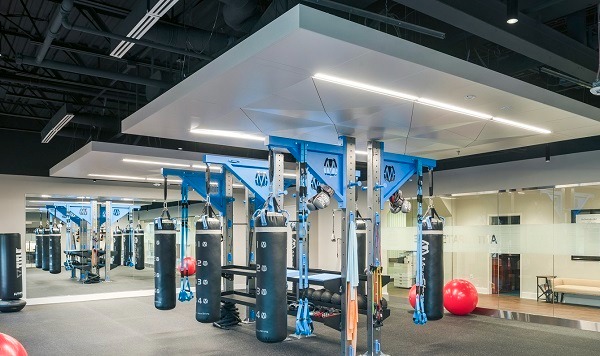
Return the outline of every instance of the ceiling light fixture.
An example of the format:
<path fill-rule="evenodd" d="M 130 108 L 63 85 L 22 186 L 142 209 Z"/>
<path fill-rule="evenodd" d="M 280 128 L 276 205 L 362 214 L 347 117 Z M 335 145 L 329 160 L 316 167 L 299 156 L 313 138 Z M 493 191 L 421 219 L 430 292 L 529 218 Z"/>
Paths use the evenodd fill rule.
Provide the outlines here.
<path fill-rule="evenodd" d="M 165 166 L 174 167 L 182 167 L 189 168 L 192 166 L 189 164 L 173 163 L 156 161 L 142 160 L 125 158 L 121 160 L 124 162 L 131 163 L 135 163 L 153 165 Z"/>
<path fill-rule="evenodd" d="M 190 130 L 191 133 L 203 135 L 223 137 L 242 139 L 260 141 L 264 141 L 265 138 L 262 136 L 247 134 L 241 132 L 222 130 L 218 130 L 202 129 L 194 128 Z"/>
<path fill-rule="evenodd" d="M 295 178 L 297 177 L 296 173 L 284 173 L 283 176 L 286 177 Z"/>
<path fill-rule="evenodd" d="M 164 178 L 146 178 L 147 181 L 154 182 L 164 182 Z M 175 183 L 177 184 L 182 183 L 182 180 L 176 179 L 167 179 L 167 183 Z"/>
<path fill-rule="evenodd" d="M 360 155 L 363 156 L 368 155 L 368 152 L 366 151 L 356 150 L 355 153 L 356 155 Z"/>
<path fill-rule="evenodd" d="M 42 130 L 41 134 L 42 138 L 41 142 L 45 144 L 50 142 L 51 139 L 66 125 L 74 118 L 74 114 L 70 113 L 67 107 L 67 104 L 64 104 L 52 117 L 45 127 Z"/>
<path fill-rule="evenodd" d="M 78 204 L 89 204 L 89 201 L 65 201 L 41 200 L 29 200 L 31 201 L 27 201 L 27 203 L 46 204 L 67 204 L 71 203 Z"/>
<path fill-rule="evenodd" d="M 142 180 L 140 181 L 146 180 L 146 178 L 133 176 L 118 175 L 100 174 L 91 173 L 87 175 L 90 177 L 102 178 L 113 179 L 134 180 Z"/>
<path fill-rule="evenodd" d="M 178 2 L 178 0 L 159 0 L 138 22 L 127 35 L 126 37 L 136 39 L 140 39 L 166 12 Z M 112 51 L 110 55 L 114 57 L 121 58 L 130 50 L 134 43 L 125 41 L 121 41 Z"/>
<path fill-rule="evenodd" d="M 507 0 L 507 18 L 506 22 L 509 24 L 514 24 L 518 22 L 518 0 Z"/>
<path fill-rule="evenodd" d="M 192 168 L 204 170 L 206 170 L 206 168 L 207 166 L 202 164 L 198 164 L 196 165 L 192 165 Z M 221 172 L 222 170 L 223 169 L 219 166 L 217 166 L 211 165 L 210 170 L 216 172 Z"/>
<path fill-rule="evenodd" d="M 490 121 L 494 121 L 503 124 L 543 134 L 551 134 L 550 130 L 537 127 L 502 118 L 498 118 L 488 114 L 475 111 L 445 103 L 426 98 L 421 98 L 407 94 L 378 87 L 363 83 L 348 80 L 320 73 L 316 73 L 313 78 L 357 89 L 410 101 L 420 104 L 477 118 Z"/>
<path fill-rule="evenodd" d="M 545 129 L 526 124 L 525 124 L 510 120 L 497 117 L 493 117 L 491 120 L 495 122 L 501 123 L 507 125 L 516 127 L 531 131 L 537 132 L 543 134 L 548 134 L 553 133 L 549 130 Z"/>

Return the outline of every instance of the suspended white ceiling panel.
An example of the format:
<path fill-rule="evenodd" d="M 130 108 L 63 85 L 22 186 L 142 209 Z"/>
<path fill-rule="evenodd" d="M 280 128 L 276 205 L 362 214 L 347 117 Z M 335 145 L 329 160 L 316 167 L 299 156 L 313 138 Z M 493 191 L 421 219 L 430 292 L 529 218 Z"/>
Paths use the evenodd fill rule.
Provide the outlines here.
<path fill-rule="evenodd" d="M 274 135 L 335 144 L 339 133 L 356 137 L 359 150 L 364 150 L 368 139 L 379 139 L 386 142 L 386 150 L 438 159 L 551 142 L 600 134 L 600 110 L 594 107 L 419 45 L 305 6 L 299 5 L 280 17 L 124 120 L 121 126 L 124 133 L 259 149 L 265 148 L 262 142 L 232 137 L 205 136 L 189 133 L 192 128 L 232 131 L 263 136 Z M 552 134 L 541 134 L 387 96 L 314 79 L 315 73 L 322 73 L 416 96 L 551 130 Z M 474 95 L 475 99 L 467 100 L 467 95 Z"/>
<path fill-rule="evenodd" d="M 145 182 L 150 183 L 159 182 L 163 179 L 160 168 L 192 169 L 192 165 L 200 165 L 204 156 L 200 153 L 119 144 L 100 142 L 90 142 L 80 149 L 50 169 L 50 176 L 105 180 Z"/>

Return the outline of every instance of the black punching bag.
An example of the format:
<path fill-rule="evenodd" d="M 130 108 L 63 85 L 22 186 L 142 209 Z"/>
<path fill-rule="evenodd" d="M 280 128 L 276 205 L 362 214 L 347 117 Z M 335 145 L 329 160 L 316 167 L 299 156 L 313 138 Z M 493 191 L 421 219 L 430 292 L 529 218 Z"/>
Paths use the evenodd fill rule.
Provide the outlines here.
<path fill-rule="evenodd" d="M 144 230 L 139 225 L 134 231 L 134 250 L 135 270 L 143 270 L 145 266 L 145 262 L 144 239 Z"/>
<path fill-rule="evenodd" d="M 287 336 L 287 267 L 287 233 L 286 220 L 283 214 L 270 212 L 266 216 L 266 225 L 262 225 L 261 216 L 255 218 L 256 250 L 256 337 L 263 342 L 279 342 L 285 340 Z"/>
<path fill-rule="evenodd" d="M 36 268 L 41 269 L 42 267 L 42 262 L 43 240 L 43 235 L 44 231 L 42 227 L 35 229 L 36 244 L 35 245 L 35 264 Z"/>
<path fill-rule="evenodd" d="M 423 233 L 423 243 L 425 247 L 423 254 L 425 288 L 424 295 L 424 309 L 428 320 L 437 320 L 442 318 L 444 309 L 443 304 L 443 290 L 444 282 L 443 259 L 443 221 L 434 218 L 429 219 L 431 226 L 427 225 L 427 221 L 423 221 L 422 225 Z"/>
<path fill-rule="evenodd" d="M 177 296 L 176 295 L 176 281 L 175 277 L 176 265 L 176 234 L 174 221 L 167 217 L 161 217 L 154 220 L 155 256 L 154 268 L 155 272 L 155 307 L 160 310 L 167 310 L 175 308 Z"/>
<path fill-rule="evenodd" d="M 367 241 L 367 231 L 366 222 L 363 220 L 357 220 L 356 223 L 357 245 L 358 267 L 358 272 L 361 276 L 365 274 L 365 270 L 367 266 L 367 255 L 366 251 Z M 362 295 L 366 294 L 366 281 L 359 281 L 358 287 L 357 289 L 358 293 Z"/>
<path fill-rule="evenodd" d="M 52 232 L 52 228 L 48 227 L 44 229 L 44 232 L 42 240 L 42 270 L 47 271 L 49 271 L 49 236 Z"/>
<path fill-rule="evenodd" d="M 121 265 L 122 261 L 121 256 L 122 258 L 122 243 L 123 231 L 119 228 L 117 228 L 113 233 L 113 244 L 114 254 L 112 262 L 112 264 L 117 265 Z"/>
<path fill-rule="evenodd" d="M 195 243 L 197 267 L 196 270 L 196 320 L 202 323 L 210 323 L 220 320 L 221 275 L 221 240 L 222 234 L 220 221 L 215 218 L 206 218 L 206 227 L 202 221 L 196 222 L 196 232 Z"/>
<path fill-rule="evenodd" d="M 0 312 L 13 312 L 20 311 L 26 305 L 25 301 L 20 299 L 23 295 L 22 291 L 23 287 L 22 283 L 23 265 L 21 245 L 21 236 L 17 233 L 8 233 L 4 234 L 0 234 Z"/>
<path fill-rule="evenodd" d="M 125 230 L 125 231 L 123 235 L 123 265 L 125 266 L 129 266 L 129 263 L 133 262 L 132 239 L 133 232 L 133 228 L 129 227 Z"/>
<path fill-rule="evenodd" d="M 49 232 L 51 232 L 48 237 L 49 251 L 49 272 L 53 274 L 59 274 L 61 271 L 61 258 L 62 254 L 61 245 L 61 233 L 60 229 L 56 227 L 52 227 Z"/>

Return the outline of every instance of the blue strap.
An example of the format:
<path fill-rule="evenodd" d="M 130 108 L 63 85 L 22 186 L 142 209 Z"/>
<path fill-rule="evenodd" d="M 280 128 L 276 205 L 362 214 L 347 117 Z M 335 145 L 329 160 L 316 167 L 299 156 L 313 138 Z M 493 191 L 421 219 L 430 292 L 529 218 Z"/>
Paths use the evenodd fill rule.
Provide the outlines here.
<path fill-rule="evenodd" d="M 179 297 L 178 296 L 179 301 L 184 302 L 192 300 L 194 297 L 189 280 L 190 279 L 186 276 L 181 278 L 181 286 L 180 290 Z"/>

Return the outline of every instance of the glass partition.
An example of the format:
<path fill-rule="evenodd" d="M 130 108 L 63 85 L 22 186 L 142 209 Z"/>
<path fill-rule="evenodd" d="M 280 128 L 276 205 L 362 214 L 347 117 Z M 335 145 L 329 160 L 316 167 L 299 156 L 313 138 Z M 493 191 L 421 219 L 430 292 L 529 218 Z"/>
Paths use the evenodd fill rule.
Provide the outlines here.
<path fill-rule="evenodd" d="M 469 280 L 479 291 L 479 307 L 585 320 L 600 321 L 600 218 L 600 184 L 575 184 L 548 188 L 516 189 L 506 191 L 457 194 L 433 199 L 433 203 L 440 215 L 445 217 L 444 236 L 444 283 L 457 278 Z M 384 263 L 387 272 L 396 280 L 388 289 L 389 295 L 405 302 L 408 290 L 414 282 L 414 253 L 416 249 L 416 201 L 412 199 L 413 210 L 407 214 L 392 214 L 386 209 L 383 214 L 382 227 L 382 246 L 387 257 Z M 424 211 L 429 203 L 425 197 Z"/>

